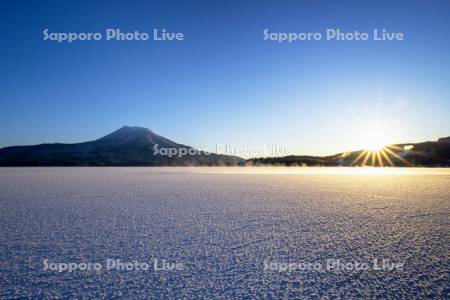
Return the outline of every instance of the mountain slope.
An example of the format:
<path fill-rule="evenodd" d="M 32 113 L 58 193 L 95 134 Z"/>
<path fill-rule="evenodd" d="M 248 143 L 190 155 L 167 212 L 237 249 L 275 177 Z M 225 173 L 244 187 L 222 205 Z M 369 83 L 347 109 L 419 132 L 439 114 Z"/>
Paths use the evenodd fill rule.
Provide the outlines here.
<path fill-rule="evenodd" d="M 386 155 L 394 166 L 450 166 L 450 137 L 441 138 L 436 141 L 432 141 L 417 143 L 399 144 L 388 146 L 389 151 L 384 151 L 384 155 L 380 153 L 379 159 L 376 155 L 373 164 L 371 155 L 364 164 L 371 166 L 387 166 L 391 165 L 385 157 Z M 249 159 L 243 164 L 248 165 L 272 165 L 295 166 L 299 165 L 316 166 L 361 166 L 364 162 L 366 154 L 364 150 L 359 150 L 322 157 L 316 156 L 293 156 L 258 158 Z"/>
<path fill-rule="evenodd" d="M 182 148 L 188 150 L 193 148 L 185 145 L 179 144 L 156 134 L 147 128 L 125 126 L 97 140 L 80 143 L 68 144 L 57 143 L 53 144 L 43 144 L 31 146 L 17 146 L 0 149 L 0 166 L 150 166 L 181 165 L 236 165 L 244 160 L 238 157 L 197 152 L 196 155 L 171 156 L 155 153 L 155 145 L 160 149 L 165 148 L 178 149 Z"/>
<path fill-rule="evenodd" d="M 389 150 L 384 150 L 384 154 L 388 157 L 395 166 L 450 166 L 450 137 L 441 138 L 436 141 L 431 141 L 416 143 L 396 144 L 385 147 Z M 361 150 L 343 154 L 339 157 L 338 162 L 344 165 L 362 165 L 363 159 L 356 160 L 363 151 Z M 380 159 L 383 163 L 383 165 L 389 165 L 389 161 L 381 154 L 379 158 L 375 158 L 375 166 L 380 165 Z M 368 165 L 372 165 L 371 158 L 368 161 Z"/>

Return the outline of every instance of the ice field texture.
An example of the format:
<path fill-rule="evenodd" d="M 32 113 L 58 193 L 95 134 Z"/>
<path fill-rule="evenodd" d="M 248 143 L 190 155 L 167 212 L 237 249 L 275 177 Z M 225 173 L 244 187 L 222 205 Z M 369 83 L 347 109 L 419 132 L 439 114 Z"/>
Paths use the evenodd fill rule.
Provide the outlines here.
<path fill-rule="evenodd" d="M 256 299 L 260 298 L 285 299 L 357 298 L 372 299 L 398 298 L 402 299 L 425 298 L 450 299 L 450 170 L 434 169 L 411 169 L 352 172 L 352 168 L 334 169 L 308 168 L 143 168 L 0 168 L 0 299 L 18 298 L 67 297 L 107 298 L 116 297 L 144 299 Z M 182 263 L 180 270 L 156 270 L 153 265 L 147 270 L 106 270 L 106 259 L 124 261 Z M 44 259 L 51 263 L 98 263 L 103 267 L 99 270 L 61 271 L 45 268 Z M 324 266 L 328 260 L 339 260 L 345 263 L 365 263 L 369 269 L 359 270 L 350 268 L 317 270 L 298 267 L 307 265 Z M 374 259 L 389 261 L 383 270 L 373 268 Z M 391 263 L 402 263 L 402 269 L 386 269 Z M 296 265 L 298 269 L 284 270 L 283 264 Z"/>

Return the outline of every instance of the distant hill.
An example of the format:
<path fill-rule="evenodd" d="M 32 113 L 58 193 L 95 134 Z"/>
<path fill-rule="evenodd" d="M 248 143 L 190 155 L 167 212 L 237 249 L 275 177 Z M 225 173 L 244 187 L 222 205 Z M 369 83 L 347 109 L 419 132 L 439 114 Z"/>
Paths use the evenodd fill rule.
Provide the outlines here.
<path fill-rule="evenodd" d="M 29 146 L 14 146 L 0 149 L 0 166 L 176 166 L 199 165 L 235 165 L 244 161 L 240 157 L 213 154 L 197 151 L 191 147 L 177 143 L 158 135 L 146 128 L 125 126 L 97 140 L 79 143 L 69 144 L 56 143 L 52 144 L 44 144 Z M 178 153 L 168 156 L 168 151 L 162 152 L 163 149 L 175 149 Z M 178 156 L 180 149 L 189 153 Z M 159 150 L 156 154 L 155 149 Z"/>
<path fill-rule="evenodd" d="M 379 155 L 368 153 L 363 150 L 340 153 L 329 156 L 294 156 L 255 158 L 246 161 L 239 157 L 201 152 L 189 146 L 180 144 L 158 135 L 146 128 L 125 126 L 103 137 L 93 141 L 69 144 L 57 143 L 28 146 L 14 146 L 0 149 L 0 166 L 192 166 L 230 166 L 239 165 L 243 166 L 264 165 L 297 166 L 359 166 L 363 165 L 384 166 L 392 165 L 397 166 L 450 166 L 450 137 L 441 138 L 436 141 L 390 145 Z M 176 151 L 176 154 L 169 155 L 168 151 Z M 180 153 L 181 148 L 185 153 Z"/>
<path fill-rule="evenodd" d="M 255 158 L 247 160 L 243 165 L 270 165 L 293 166 L 359 166 L 363 165 L 376 166 L 441 166 L 450 167 L 450 137 L 441 138 L 436 141 L 390 145 L 378 155 L 362 150 L 336 154 L 336 155 L 320 157 L 321 156 L 291 156 L 277 157 Z"/>

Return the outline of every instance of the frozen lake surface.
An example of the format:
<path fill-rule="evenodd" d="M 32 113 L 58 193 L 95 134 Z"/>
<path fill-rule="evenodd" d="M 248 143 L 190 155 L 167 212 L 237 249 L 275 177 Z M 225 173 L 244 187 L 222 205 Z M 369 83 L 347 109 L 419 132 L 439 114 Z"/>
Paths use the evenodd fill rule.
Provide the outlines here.
<path fill-rule="evenodd" d="M 448 298 L 450 291 L 450 170 L 437 169 L 267 168 L 0 168 L 0 298 L 29 297 L 67 297 L 186 298 L 319 298 L 323 297 L 368 298 Z M 131 270 L 107 269 L 106 259 L 150 264 L 147 270 Z M 45 258 L 52 267 L 72 263 L 82 268 L 82 263 L 96 263 L 102 267 L 98 270 L 59 271 L 45 268 Z M 160 268 L 164 259 L 169 267 L 178 262 L 180 268 L 173 270 L 155 270 L 154 259 Z M 338 260 L 342 263 L 331 268 L 326 265 Z M 368 268 L 362 270 L 355 267 L 357 262 Z M 383 258 L 387 263 L 380 268 Z M 283 268 L 290 264 L 290 271 Z M 389 270 L 393 263 L 397 268 Z"/>

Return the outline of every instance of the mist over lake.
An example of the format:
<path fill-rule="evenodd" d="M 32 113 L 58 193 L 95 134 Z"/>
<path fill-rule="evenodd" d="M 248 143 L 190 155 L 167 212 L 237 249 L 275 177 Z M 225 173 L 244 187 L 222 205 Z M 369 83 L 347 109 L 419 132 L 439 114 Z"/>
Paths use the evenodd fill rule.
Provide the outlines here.
<path fill-rule="evenodd" d="M 101 168 L 40 168 L 0 168 L 0 298 L 82 297 L 167 298 L 302 298 L 340 297 L 351 298 L 380 298 L 445 297 L 449 290 L 450 253 L 449 249 L 450 169 L 377 168 L 215 168 L 147 168 L 143 167 Z M 90 271 L 81 269 L 91 263 Z M 75 270 L 64 269 L 71 263 Z"/>

